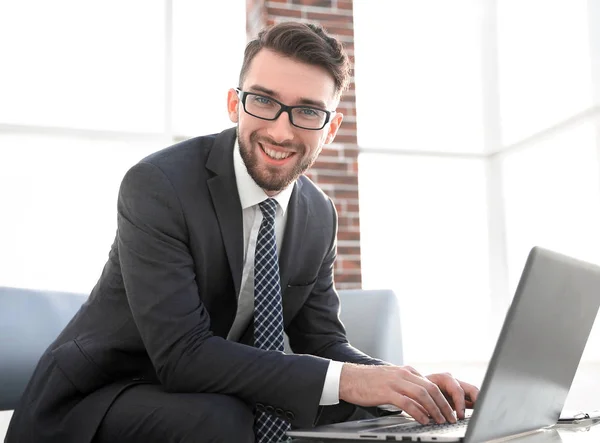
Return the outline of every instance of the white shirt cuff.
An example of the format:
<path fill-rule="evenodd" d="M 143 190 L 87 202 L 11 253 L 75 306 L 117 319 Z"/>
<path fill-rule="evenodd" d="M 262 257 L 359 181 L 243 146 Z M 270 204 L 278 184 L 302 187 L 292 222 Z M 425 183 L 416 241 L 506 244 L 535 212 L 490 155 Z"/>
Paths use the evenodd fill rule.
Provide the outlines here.
<path fill-rule="evenodd" d="M 342 368 L 345 363 L 331 360 L 327 371 L 322 394 L 319 405 L 323 406 L 330 405 L 334 405 L 339 403 L 339 388 Z"/>

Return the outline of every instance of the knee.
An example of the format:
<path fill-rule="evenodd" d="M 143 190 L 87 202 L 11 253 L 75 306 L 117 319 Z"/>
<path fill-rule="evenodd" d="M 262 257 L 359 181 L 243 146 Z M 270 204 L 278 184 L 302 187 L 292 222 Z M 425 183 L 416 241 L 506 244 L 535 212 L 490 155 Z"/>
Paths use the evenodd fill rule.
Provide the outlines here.
<path fill-rule="evenodd" d="M 206 434 L 207 428 L 211 430 L 211 436 L 207 441 L 218 443 L 254 443 L 254 415 L 251 409 L 246 403 L 235 397 L 224 395 L 215 395 L 212 401 L 214 407 L 210 409 L 210 416 L 206 418 L 210 421 L 210 426 L 206 426 L 207 423 L 199 424 L 201 429 L 198 429 L 198 435 Z"/>
<path fill-rule="evenodd" d="M 223 426 L 222 431 L 223 443 L 254 443 L 254 415 L 250 407 L 242 401 L 231 396 L 227 410 L 226 418 L 221 417 Z"/>

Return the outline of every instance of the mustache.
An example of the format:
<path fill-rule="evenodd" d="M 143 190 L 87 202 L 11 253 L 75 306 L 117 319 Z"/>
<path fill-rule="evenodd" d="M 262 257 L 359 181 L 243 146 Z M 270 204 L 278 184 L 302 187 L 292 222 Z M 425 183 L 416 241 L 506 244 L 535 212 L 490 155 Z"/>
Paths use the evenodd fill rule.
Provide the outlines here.
<path fill-rule="evenodd" d="M 252 142 L 258 142 L 263 144 L 267 143 L 267 144 L 279 147 L 286 148 L 292 148 L 299 151 L 303 151 L 303 145 L 294 143 L 290 141 L 282 142 L 284 143 L 279 143 L 268 137 L 260 136 L 256 134 L 252 134 L 250 138 Z"/>

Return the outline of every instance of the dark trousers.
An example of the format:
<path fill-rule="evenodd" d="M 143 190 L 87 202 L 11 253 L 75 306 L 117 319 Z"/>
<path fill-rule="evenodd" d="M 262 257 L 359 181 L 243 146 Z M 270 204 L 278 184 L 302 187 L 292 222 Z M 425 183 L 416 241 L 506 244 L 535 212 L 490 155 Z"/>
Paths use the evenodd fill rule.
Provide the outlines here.
<path fill-rule="evenodd" d="M 218 394 L 167 393 L 158 385 L 143 384 L 134 386 L 121 394 L 110 407 L 97 432 L 93 443 L 254 443 L 254 434 L 253 430 L 254 416 L 251 407 L 236 397 Z M 342 401 L 341 404 L 322 408 L 317 424 L 325 424 L 372 417 L 368 412 Z"/>

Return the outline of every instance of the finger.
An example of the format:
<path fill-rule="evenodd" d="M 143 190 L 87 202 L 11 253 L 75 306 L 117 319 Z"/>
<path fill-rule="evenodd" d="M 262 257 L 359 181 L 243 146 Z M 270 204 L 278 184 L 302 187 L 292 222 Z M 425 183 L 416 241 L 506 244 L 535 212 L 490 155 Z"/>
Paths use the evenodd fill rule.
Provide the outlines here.
<path fill-rule="evenodd" d="M 441 414 L 443 415 L 444 419 L 441 423 L 447 421 L 451 423 L 456 423 L 456 417 L 450 404 L 441 391 L 437 381 L 435 383 L 426 378 L 414 376 L 414 380 L 410 380 L 424 388 L 435 403 Z M 436 416 L 432 415 L 437 420 Z M 448 378 L 450 376 L 443 376 Z"/>
<path fill-rule="evenodd" d="M 465 393 L 463 389 L 457 380 L 448 374 L 443 376 L 443 386 L 439 386 L 444 392 L 444 394 L 450 397 L 453 407 L 457 414 L 457 418 L 461 420 L 465 418 Z"/>
<path fill-rule="evenodd" d="M 430 423 L 430 416 L 428 412 L 420 404 L 416 402 L 412 399 L 402 394 L 398 394 L 398 396 L 393 400 L 393 404 L 401 409 L 420 423 L 425 425 Z"/>
<path fill-rule="evenodd" d="M 425 415 L 426 418 L 427 416 L 428 423 L 430 423 L 431 417 L 427 410 L 421 405 L 408 397 L 405 397 L 409 400 Z"/>
<path fill-rule="evenodd" d="M 479 389 L 475 386 L 468 383 L 457 380 L 460 385 L 464 391 L 465 393 L 465 397 L 467 401 L 471 401 L 473 404 L 476 403 L 479 393 Z"/>
<path fill-rule="evenodd" d="M 431 417 L 438 423 L 445 423 L 447 420 L 453 422 L 457 421 L 452 417 L 452 409 L 435 384 L 432 383 L 427 380 L 409 373 L 405 379 L 408 383 L 402 385 L 401 393 L 414 400 L 426 409 Z"/>
<path fill-rule="evenodd" d="M 444 396 L 448 401 L 451 406 L 456 412 L 457 418 L 461 420 L 465 418 L 465 409 L 466 405 L 465 400 L 465 393 L 458 380 L 448 373 L 436 374 L 426 377 L 436 384 L 441 389 Z"/>
<path fill-rule="evenodd" d="M 468 398 L 465 398 L 465 408 L 468 409 L 473 409 L 475 405 L 475 403 L 470 401 Z M 444 395 L 449 403 L 454 410 L 454 407 L 453 402 L 451 397 L 445 394 Z"/>
<path fill-rule="evenodd" d="M 403 368 L 407 370 L 413 374 L 417 376 L 423 377 L 421 376 L 423 375 L 416 370 L 416 369 L 411 366 L 404 366 Z"/>

